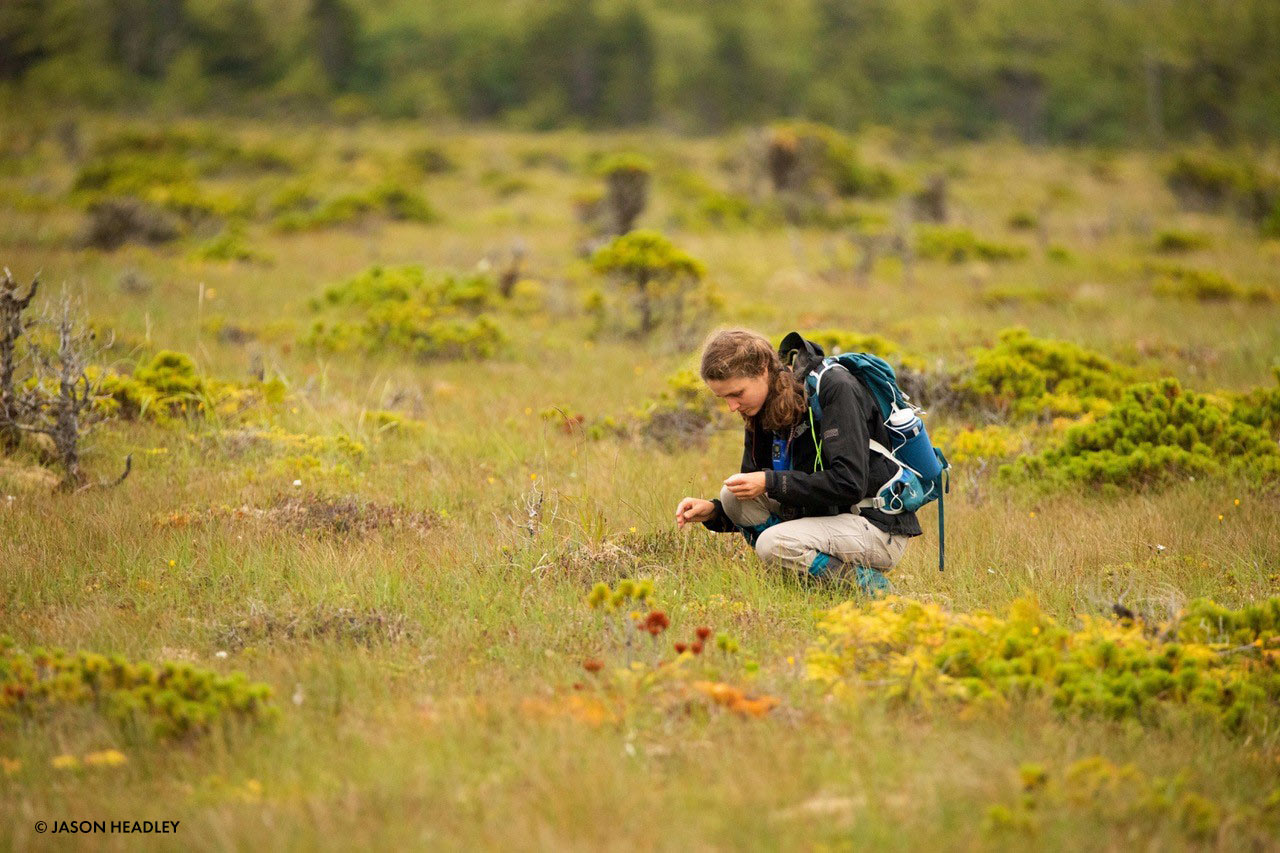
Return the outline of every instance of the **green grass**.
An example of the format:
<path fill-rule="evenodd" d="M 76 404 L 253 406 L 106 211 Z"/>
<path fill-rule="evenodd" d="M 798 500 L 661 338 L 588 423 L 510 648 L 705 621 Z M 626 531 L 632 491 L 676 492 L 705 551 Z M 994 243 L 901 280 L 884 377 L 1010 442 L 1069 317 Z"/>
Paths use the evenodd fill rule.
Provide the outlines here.
<path fill-rule="evenodd" d="M 199 234 L 167 247 L 90 252 L 69 245 L 81 215 L 67 197 L 75 173 L 49 139 L 0 189 L 46 196 L 50 204 L 0 208 L 0 263 L 83 297 L 87 312 L 140 350 L 181 349 L 216 378 L 244 379 L 256 357 L 290 387 L 289 401 L 266 417 L 288 433 L 347 434 L 369 448 L 363 459 L 305 458 L 271 446 L 239 447 L 215 420 L 170 430 L 143 423 L 105 425 L 92 438 L 85 467 L 106 479 L 132 451 L 135 471 L 119 489 L 59 495 L 0 471 L 0 630 L 18 641 L 151 659 L 181 658 L 271 684 L 284 715 L 276 726 L 172 743 L 127 744 L 106 723 L 79 714 L 0 728 L 0 756 L 21 766 L 0 776 L 0 847 L 61 846 L 66 839 L 35 836 L 34 821 L 82 818 L 181 819 L 180 833 L 160 843 L 185 848 L 394 846 L 628 848 L 939 848 L 1276 846 L 1265 802 L 1280 775 L 1277 732 L 1246 739 L 1187 724 L 1155 727 L 1060 718 L 1033 704 L 990 716 L 830 702 L 802 675 L 803 653 L 816 637 L 814 613 L 846 599 L 847 589 L 806 587 L 760 566 L 739 537 L 675 531 L 670 518 L 682 495 L 713 496 L 740 456 L 736 429 L 669 456 L 637 439 L 584 440 L 539 416 L 546 407 L 620 418 L 661 392 L 671 371 L 692 365 L 697 344 L 607 335 L 589 346 L 582 296 L 601 282 L 580 258 L 571 197 L 594 182 L 591 154 L 639 150 L 655 162 L 655 189 L 640 226 L 660 229 L 701 262 L 727 302 L 717 322 L 746 324 L 768 334 L 829 327 L 883 335 L 914 357 L 955 369 L 1009 325 L 1077 343 L 1202 392 L 1267 386 L 1280 344 L 1280 305 L 1196 304 L 1159 296 L 1142 269 L 1158 227 L 1212 235 L 1196 261 L 1246 285 L 1280 288 L 1280 249 L 1232 219 L 1180 212 L 1148 153 L 1117 154 L 1115 185 L 1095 178 L 1077 154 L 989 143 L 910 162 L 866 139 L 868 161 L 914 176 L 951 163 L 956 213 L 977 236 L 1030 246 L 1028 257 L 999 264 L 915 262 L 909 282 L 897 260 L 880 260 L 866 286 L 823 272 L 838 234 L 811 229 L 667 229 L 680 198 L 663 192 L 663 170 L 696 169 L 723 191 L 747 191 L 743 178 L 715 166 L 741 139 L 686 140 L 658 133 L 533 135 L 391 126 L 293 128 L 230 124 L 237 138 L 287 147 L 325 192 L 357 191 L 381 180 L 427 138 L 444 146 L 459 168 L 412 182 L 440 217 L 426 224 L 371 220 L 324 230 L 280 235 L 265 216 L 243 223 L 244 245 L 274 258 L 273 266 L 192 258 Z M 996 609 L 1029 594 L 1056 618 L 1105 613 L 1116 600 L 1160 614 L 1202 595 L 1236 607 L 1280 592 L 1280 495 L 1274 486 L 1222 480 L 1111 494 L 999 486 L 990 465 L 958 465 L 947 504 L 948 571 L 938 574 L 934 509 L 893 577 L 897 593 L 963 610 Z M 523 275 L 543 283 L 542 309 L 502 318 L 512 346 L 487 362 L 418 362 L 396 354 L 328 356 L 297 345 L 313 317 L 308 300 L 374 264 L 468 269 L 519 240 L 528 248 Z M 704 674 L 782 699 L 765 719 L 743 718 L 705 703 L 680 706 L 609 673 L 624 657 L 581 599 L 595 581 L 651 576 L 676 638 L 703 624 L 731 632 L 743 660 L 710 655 Z M 1042 763 L 1057 780 L 1073 762 L 1095 755 L 1177 783 L 1219 809 L 1212 835 L 1188 830 L 1176 806 L 1150 813 L 1044 795 L 1033 830 L 991 827 L 989 808 L 1020 803 L 1019 764 Z M 430 527 L 341 536 L 256 518 L 286 495 L 344 494 L 439 515 Z M 310 635 L 304 626 L 339 609 L 403 626 L 403 631 Z M 576 682 L 611 711 L 600 726 L 528 709 L 578 694 Z M 1056 263 L 1005 223 L 1025 207 L 1076 260 Z M 51 758 L 116 747 L 128 754 L 124 767 L 53 770 Z M 1032 286 L 1062 297 L 987 304 L 987 288 Z M 220 192 L 270 197 L 267 177 L 210 180 Z M 421 423 L 405 433 L 378 431 L 371 412 L 391 407 Z M 216 314 L 254 334 L 247 342 L 223 342 L 205 326 Z M 572 169 L 519 166 L 521 151 L 553 149 Z M 528 181 L 524 192 L 502 196 L 484 176 L 495 171 Z M 929 413 L 931 427 L 966 425 L 943 406 Z M 117 286 L 130 268 L 152 284 L 145 292 Z M 95 116 L 84 121 L 89 137 L 119 122 Z M 609 662 L 599 677 L 581 667 L 592 656 Z M 867 207 L 892 217 L 892 199 Z"/>

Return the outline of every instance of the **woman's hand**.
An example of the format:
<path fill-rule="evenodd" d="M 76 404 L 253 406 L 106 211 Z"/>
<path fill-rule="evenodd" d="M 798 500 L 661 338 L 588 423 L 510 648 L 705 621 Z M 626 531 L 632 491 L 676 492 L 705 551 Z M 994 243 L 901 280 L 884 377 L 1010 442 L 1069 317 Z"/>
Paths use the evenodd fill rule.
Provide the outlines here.
<path fill-rule="evenodd" d="M 740 500 L 751 500 L 765 493 L 766 477 L 765 472 L 753 472 L 744 474 L 736 474 L 731 476 L 724 481 L 724 485 Z"/>
<path fill-rule="evenodd" d="M 710 501 L 686 496 L 679 504 L 676 511 L 676 523 L 681 530 L 686 524 L 703 522 L 712 518 L 715 513 L 715 505 Z"/>

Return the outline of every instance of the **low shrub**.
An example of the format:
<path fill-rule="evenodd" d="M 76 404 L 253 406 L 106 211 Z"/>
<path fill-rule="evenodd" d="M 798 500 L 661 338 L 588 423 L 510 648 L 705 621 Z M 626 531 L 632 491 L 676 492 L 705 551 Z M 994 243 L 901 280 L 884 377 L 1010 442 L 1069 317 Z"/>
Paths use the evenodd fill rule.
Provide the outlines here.
<path fill-rule="evenodd" d="M 1267 302 L 1273 299 L 1271 292 L 1262 287 L 1246 288 L 1220 272 L 1168 263 L 1152 263 L 1146 268 L 1157 277 L 1152 291 L 1159 295 L 1205 302 L 1220 302 L 1242 300 L 1257 302 Z"/>
<path fill-rule="evenodd" d="M 425 359 L 444 358 L 484 358 L 494 356 L 506 339 L 497 321 L 484 311 L 497 301 L 496 283 L 487 275 L 429 272 L 418 266 L 386 268 L 377 265 L 347 281 L 327 289 L 319 300 L 312 301 L 314 310 L 328 310 L 331 317 L 316 319 L 302 340 L 303 344 L 331 352 L 400 350 Z"/>
<path fill-rule="evenodd" d="M 173 425 L 191 418 L 211 416 L 227 419 L 239 418 L 254 410 L 276 405 L 284 400 L 285 386 L 278 379 L 242 384 L 217 380 L 201 375 L 189 355 L 164 349 L 138 366 L 131 375 L 99 370 L 91 379 L 95 382 L 98 395 L 94 407 L 103 415 L 129 420 L 147 420 L 164 425 Z"/>
<path fill-rule="evenodd" d="M 1004 707 L 1016 703 L 1042 703 L 1065 715 L 1111 719 L 1133 719 L 1154 726 L 1181 712 L 1239 734 L 1273 729 L 1280 714 L 1280 599 L 1275 598 L 1235 611 L 1198 599 L 1169 623 L 1154 626 L 1133 618 L 1118 621 L 1082 616 L 1078 627 L 1065 626 L 1042 612 L 1033 600 L 1014 601 L 1007 613 L 953 613 L 937 605 L 893 597 L 867 603 L 845 602 L 820 617 L 818 639 L 806 652 L 806 675 L 840 698 L 852 701 L 875 699 L 924 707 Z"/>
<path fill-rule="evenodd" d="M 931 439 L 936 446 L 944 449 L 949 462 L 957 464 L 980 460 L 1001 460 L 1010 458 L 1021 452 L 1028 445 L 1028 437 L 1023 433 L 1002 425 L 991 425 L 981 428 L 939 428 L 931 431 Z"/>
<path fill-rule="evenodd" d="M 21 649 L 8 638 L 0 638 L 0 721 L 9 722 L 49 719 L 65 708 L 86 707 L 96 711 L 128 735 L 163 738 L 199 735 L 213 729 L 216 725 L 241 722 L 254 724 L 274 721 L 279 713 L 272 701 L 271 688 L 266 684 L 249 682 L 241 672 L 225 676 L 185 663 L 130 662 L 120 655 L 107 656 L 85 651 L 71 653 L 58 649 Z"/>
<path fill-rule="evenodd" d="M 429 223 L 437 220 L 437 214 L 421 194 L 392 182 L 385 182 L 364 193 L 347 193 L 322 201 L 315 201 L 304 187 L 295 187 L 273 200 L 273 205 L 280 211 L 273 220 L 276 229 L 285 233 L 321 229 L 354 222 L 370 217 L 380 216 L 390 220 Z"/>
<path fill-rule="evenodd" d="M 1101 413 L 1107 409 L 1110 402 L 1119 398 L 1127 383 L 1133 379 L 1131 371 L 1095 352 L 1069 342 L 1035 338 L 1026 329 L 1014 328 L 1002 331 L 996 346 L 973 351 L 973 365 L 955 380 L 956 389 L 979 405 L 1012 417 L 1078 416 L 1088 412 Z"/>
<path fill-rule="evenodd" d="M 192 251 L 189 256 L 193 260 L 223 262 L 233 261 L 250 263 L 269 264 L 273 260 L 270 255 L 252 247 L 247 243 L 243 231 L 232 227 L 224 231 Z"/>
<path fill-rule="evenodd" d="M 833 128 L 815 122 L 793 121 L 776 123 L 767 129 L 764 151 L 764 170 L 771 180 L 774 190 L 822 194 L 830 192 L 840 197 L 885 198 L 897 189 L 898 182 L 888 171 L 866 164 L 858 153 L 853 141 Z"/>
<path fill-rule="evenodd" d="M 78 240 L 85 247 L 107 250 L 114 250 L 128 243 L 155 245 L 175 240 L 182 232 L 182 224 L 171 212 L 131 197 L 103 198 L 89 205 L 86 223 Z"/>
<path fill-rule="evenodd" d="M 920 257 L 929 260 L 938 260 L 950 263 L 960 263 L 972 260 L 982 260 L 996 262 L 1023 259 L 1029 252 L 1024 246 L 1014 244 L 1003 244 L 978 238 L 970 229 L 933 225 L 916 226 L 916 251 Z"/>
<path fill-rule="evenodd" d="M 1232 409 L 1232 419 L 1259 428 L 1267 432 L 1273 437 L 1280 440 L 1280 366 L 1271 368 L 1278 385 L 1268 388 L 1259 388 L 1235 398 Z"/>
<path fill-rule="evenodd" d="M 1153 242 L 1153 247 L 1155 251 L 1163 253 L 1176 253 L 1193 252 L 1207 247 L 1211 244 L 1208 236 L 1201 233 L 1172 229 L 1158 231 Z"/>
<path fill-rule="evenodd" d="M 1032 479 L 1042 483 L 1080 483 L 1136 486 L 1189 476 L 1200 477 L 1229 474 L 1257 481 L 1280 476 L 1280 447 L 1267 431 L 1236 415 L 1236 410 L 1227 402 L 1182 389 L 1175 378 L 1130 386 L 1112 409 L 1093 423 L 1081 423 L 1069 429 L 1062 443 L 1001 469 L 1001 476 L 1014 480 Z"/>
<path fill-rule="evenodd" d="M 639 433 L 670 451 L 699 445 L 706 441 L 712 430 L 729 422 L 727 410 L 709 390 L 696 372 L 687 369 L 678 371 L 667 377 L 668 388 L 635 413 Z"/>
<path fill-rule="evenodd" d="M 1280 221 L 1280 175 L 1262 168 L 1254 161 L 1209 150 L 1186 150 L 1175 155 L 1165 170 L 1166 183 L 1182 203 L 1190 208 L 1216 210 L 1231 207 L 1267 231 L 1273 222 Z"/>

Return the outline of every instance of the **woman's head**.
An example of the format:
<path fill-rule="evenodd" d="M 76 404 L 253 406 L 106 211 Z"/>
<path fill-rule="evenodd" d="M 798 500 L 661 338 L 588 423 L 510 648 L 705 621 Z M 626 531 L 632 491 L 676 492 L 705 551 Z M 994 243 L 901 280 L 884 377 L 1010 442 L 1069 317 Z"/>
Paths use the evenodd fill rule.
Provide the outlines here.
<path fill-rule="evenodd" d="M 784 365 L 769 341 L 759 334 L 747 330 L 735 329 L 722 331 L 713 335 L 704 346 L 700 370 L 701 376 L 713 393 L 725 400 L 731 410 L 740 414 L 749 425 L 757 422 L 767 429 L 780 429 L 798 422 L 805 410 L 803 390 L 800 384 Z"/>

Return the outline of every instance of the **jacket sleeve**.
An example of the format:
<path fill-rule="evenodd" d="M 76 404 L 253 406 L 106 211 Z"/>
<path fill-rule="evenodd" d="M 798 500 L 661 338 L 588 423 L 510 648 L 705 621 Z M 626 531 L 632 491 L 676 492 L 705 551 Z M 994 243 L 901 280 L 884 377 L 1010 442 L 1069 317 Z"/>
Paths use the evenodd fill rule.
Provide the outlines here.
<path fill-rule="evenodd" d="M 728 517 L 724 512 L 722 502 L 718 499 L 712 499 L 715 506 L 715 515 L 703 523 L 704 527 L 715 532 L 734 532 L 739 529 Z M 744 449 L 740 469 L 741 473 L 748 473 L 758 470 L 754 460 L 751 430 L 744 430 Z"/>
<path fill-rule="evenodd" d="M 833 507 L 847 508 L 857 504 L 865 496 L 869 473 L 869 438 L 864 407 L 851 376 L 846 380 L 834 376 L 822 385 L 820 395 L 822 414 L 818 427 L 822 450 L 823 468 L 815 472 L 793 471 L 766 471 L 766 494 L 781 504 L 814 509 Z"/>

